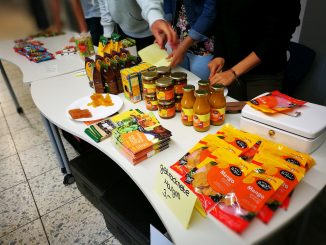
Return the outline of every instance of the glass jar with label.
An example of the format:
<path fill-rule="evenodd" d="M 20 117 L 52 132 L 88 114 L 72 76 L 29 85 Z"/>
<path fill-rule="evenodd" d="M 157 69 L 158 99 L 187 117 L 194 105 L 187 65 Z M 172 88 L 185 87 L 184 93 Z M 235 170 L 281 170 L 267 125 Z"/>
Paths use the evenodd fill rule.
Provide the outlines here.
<path fill-rule="evenodd" d="M 169 100 L 171 101 L 160 101 L 158 102 L 159 116 L 164 119 L 169 119 L 174 117 L 176 113 L 175 107 L 175 103 L 174 100 Z"/>
<path fill-rule="evenodd" d="M 167 66 L 161 66 L 156 68 L 158 69 L 156 70 L 159 78 L 164 77 L 169 77 L 171 73 L 171 68 Z"/>
<path fill-rule="evenodd" d="M 173 72 L 171 75 L 172 81 L 173 79 L 174 89 L 174 93 L 177 94 L 183 94 L 183 88 L 187 83 L 187 74 L 183 72 Z"/>
<path fill-rule="evenodd" d="M 226 100 L 224 96 L 224 86 L 219 84 L 214 84 L 212 87 L 212 92 L 209 101 L 211 110 L 210 115 L 210 121 L 211 125 L 215 125 L 218 126 L 223 124 L 225 119 Z"/>
<path fill-rule="evenodd" d="M 210 126 L 210 105 L 208 99 L 208 92 L 205 90 L 196 90 L 195 94 L 196 98 L 196 100 L 193 107 L 194 114 L 193 123 L 194 129 L 199 132 L 204 132 L 209 130 Z"/>
<path fill-rule="evenodd" d="M 160 101 L 167 101 L 174 100 L 174 87 L 172 81 L 173 80 L 169 77 L 161 77 L 163 78 L 159 78 L 156 82 L 156 92 L 157 100 Z"/>
<path fill-rule="evenodd" d="M 146 108 L 147 110 L 154 111 L 158 110 L 158 100 L 157 102 L 156 94 L 147 94 L 146 96 L 145 94 Z"/>
<path fill-rule="evenodd" d="M 181 112 L 181 117 L 182 123 L 186 126 L 192 126 L 193 124 L 193 117 L 194 113 L 193 110 L 193 106 L 195 102 L 196 99 L 194 94 L 195 88 L 195 86 L 193 85 L 186 85 L 183 89 L 184 92 L 183 95 L 181 102 L 182 111 Z"/>
<path fill-rule="evenodd" d="M 181 112 L 182 109 L 181 102 L 183 96 L 181 95 L 176 95 L 175 98 L 175 104 L 176 112 Z"/>
<path fill-rule="evenodd" d="M 144 72 L 142 75 L 143 92 L 145 95 L 150 94 L 155 94 L 156 92 L 156 82 L 158 78 L 158 76 L 157 72 L 153 71 L 147 71 L 149 72 Z"/>
<path fill-rule="evenodd" d="M 209 99 L 211 91 L 210 86 L 210 82 L 206 80 L 199 80 L 198 83 L 198 90 L 206 90 L 208 93 L 208 99 Z"/>

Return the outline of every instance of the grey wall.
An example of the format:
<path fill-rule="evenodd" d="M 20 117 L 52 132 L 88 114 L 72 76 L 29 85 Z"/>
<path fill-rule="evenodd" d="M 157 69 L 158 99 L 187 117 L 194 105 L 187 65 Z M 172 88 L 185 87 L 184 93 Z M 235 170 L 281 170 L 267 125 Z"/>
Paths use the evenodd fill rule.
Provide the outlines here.
<path fill-rule="evenodd" d="M 303 82 L 297 89 L 295 93 L 295 97 L 299 98 L 315 103 L 326 105 L 326 13 L 326 0 L 307 0 L 299 41 L 300 43 L 305 45 L 311 48 L 316 52 L 316 56 L 315 61 L 311 69 Z"/>

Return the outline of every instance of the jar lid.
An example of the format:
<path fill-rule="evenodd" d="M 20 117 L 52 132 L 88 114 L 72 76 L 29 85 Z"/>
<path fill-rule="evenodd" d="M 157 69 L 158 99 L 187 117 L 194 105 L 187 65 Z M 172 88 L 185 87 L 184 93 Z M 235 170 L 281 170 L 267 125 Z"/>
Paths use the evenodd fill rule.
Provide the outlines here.
<path fill-rule="evenodd" d="M 210 84 L 211 83 L 207 80 L 199 80 L 198 83 L 198 85 L 205 86 Z"/>
<path fill-rule="evenodd" d="M 166 66 L 159 66 L 161 67 L 157 67 L 157 73 L 160 74 L 166 74 L 171 72 L 171 68 Z"/>
<path fill-rule="evenodd" d="M 196 90 L 195 93 L 196 96 L 205 96 L 209 93 L 205 90 Z"/>
<path fill-rule="evenodd" d="M 217 83 L 213 85 L 212 85 L 211 89 L 215 91 L 217 91 L 225 88 L 225 86 L 221 84 L 217 84 Z"/>
<path fill-rule="evenodd" d="M 145 97 L 152 98 L 156 98 L 156 93 L 152 93 L 154 94 L 146 94 Z"/>
<path fill-rule="evenodd" d="M 159 78 L 156 82 L 156 85 L 162 87 L 167 87 L 173 85 L 172 80 L 170 77 L 163 77 Z"/>
<path fill-rule="evenodd" d="M 189 92 L 195 90 L 195 86 L 193 85 L 187 84 L 189 85 L 185 85 L 183 88 L 183 89 L 185 92 Z"/>
<path fill-rule="evenodd" d="M 148 72 L 144 72 L 142 75 L 142 78 L 146 80 L 152 80 L 157 78 L 158 76 L 157 72 L 153 71 L 146 71 Z"/>
<path fill-rule="evenodd" d="M 158 100 L 158 104 L 161 105 L 169 105 L 174 104 L 175 100 L 173 99 L 171 100 Z"/>
<path fill-rule="evenodd" d="M 187 79 L 187 74 L 183 72 L 175 72 L 171 73 L 171 78 L 175 80 L 182 80 Z"/>

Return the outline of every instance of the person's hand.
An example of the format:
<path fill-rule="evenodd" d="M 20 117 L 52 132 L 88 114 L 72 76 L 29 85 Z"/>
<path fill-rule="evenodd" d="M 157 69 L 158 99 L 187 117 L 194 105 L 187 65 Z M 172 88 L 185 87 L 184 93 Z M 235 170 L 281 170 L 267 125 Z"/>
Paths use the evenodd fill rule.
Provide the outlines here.
<path fill-rule="evenodd" d="M 210 74 L 209 78 L 210 80 L 212 76 L 221 71 L 225 63 L 225 62 L 224 58 L 218 57 L 214 59 L 208 64 L 209 71 L 210 69 Z"/>
<path fill-rule="evenodd" d="M 227 70 L 227 71 L 216 73 L 211 77 L 209 78 L 210 82 L 211 85 L 216 84 L 221 84 L 225 86 L 229 86 L 236 78 L 234 74 L 231 70 Z"/>
<path fill-rule="evenodd" d="M 170 65 L 172 68 L 176 66 L 182 62 L 184 58 L 186 51 L 182 46 L 183 45 L 179 45 L 178 47 L 171 52 L 167 58 L 167 59 L 171 59 L 171 61 Z"/>
<path fill-rule="evenodd" d="M 176 46 L 177 48 L 178 40 L 177 35 L 175 31 L 174 31 L 172 27 L 167 21 L 163 20 L 157 20 L 151 25 L 151 29 L 152 33 L 156 40 L 155 42 L 159 45 L 162 50 L 165 46 L 166 42 L 168 42 L 172 48 L 173 50 Z"/>

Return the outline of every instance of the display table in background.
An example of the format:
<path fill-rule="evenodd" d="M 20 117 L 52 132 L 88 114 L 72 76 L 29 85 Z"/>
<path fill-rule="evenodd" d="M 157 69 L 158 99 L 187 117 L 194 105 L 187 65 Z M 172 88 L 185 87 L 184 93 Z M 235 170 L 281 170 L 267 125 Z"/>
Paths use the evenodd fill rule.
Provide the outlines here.
<path fill-rule="evenodd" d="M 87 76 L 77 77 L 72 74 L 66 74 L 33 82 L 31 86 L 32 97 L 40 112 L 54 125 L 75 135 L 93 145 L 112 159 L 125 171 L 145 195 L 161 219 L 175 244 L 179 245 L 186 244 L 191 245 L 208 244 L 251 244 L 262 240 L 272 234 L 283 226 L 309 205 L 326 184 L 326 166 L 324 162 L 326 155 L 326 147 L 325 143 L 312 154 L 318 164 L 309 172 L 295 190 L 291 200 L 291 204 L 288 211 L 278 210 L 270 223 L 266 225 L 256 218 L 246 231 L 241 235 L 236 234 L 221 223 L 209 217 L 203 219 L 198 212 L 194 212 L 189 229 L 185 229 L 170 210 L 154 191 L 155 178 L 158 173 L 160 163 L 174 164 L 182 156 L 200 139 L 207 134 L 216 132 L 220 127 L 213 127 L 206 133 L 198 133 L 191 127 L 182 126 L 179 113 L 172 119 L 160 119 L 157 112 L 153 112 L 163 126 L 172 131 L 170 147 L 135 166 L 130 163 L 114 146 L 109 139 L 102 142 L 96 143 L 84 133 L 85 125 L 81 122 L 77 122 L 70 119 L 67 113 L 67 108 L 70 104 L 78 99 L 93 93 L 93 89 L 89 88 Z M 119 94 L 125 103 L 120 111 L 138 108 L 146 112 L 144 101 L 134 104 L 126 100 L 123 94 Z M 226 116 L 226 121 L 239 129 L 240 114 L 232 114 Z M 188 72 L 188 83 L 195 83 L 200 79 Z"/>

